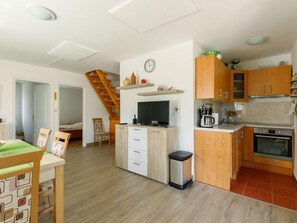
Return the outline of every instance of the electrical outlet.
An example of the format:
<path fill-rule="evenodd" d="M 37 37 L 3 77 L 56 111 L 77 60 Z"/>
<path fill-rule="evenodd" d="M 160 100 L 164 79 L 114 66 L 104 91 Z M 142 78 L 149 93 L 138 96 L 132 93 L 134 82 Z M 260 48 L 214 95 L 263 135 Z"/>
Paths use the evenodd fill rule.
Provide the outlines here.
<path fill-rule="evenodd" d="M 179 106 L 175 106 L 175 110 L 174 108 L 175 112 L 180 112 L 180 110 L 181 110 Z"/>

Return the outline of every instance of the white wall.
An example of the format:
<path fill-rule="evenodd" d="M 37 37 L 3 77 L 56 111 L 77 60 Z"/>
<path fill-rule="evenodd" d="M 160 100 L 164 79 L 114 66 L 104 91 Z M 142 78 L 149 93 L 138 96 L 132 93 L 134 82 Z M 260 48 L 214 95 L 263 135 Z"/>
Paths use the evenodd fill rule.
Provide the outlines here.
<path fill-rule="evenodd" d="M 125 77 L 130 77 L 133 71 L 135 72 L 138 80 L 145 78 L 151 83 L 155 83 L 154 87 L 136 89 L 132 90 L 121 90 L 121 122 L 132 123 L 133 115 L 137 113 L 137 102 L 142 101 L 149 101 L 170 100 L 170 116 L 173 112 L 173 108 L 178 105 L 181 109 L 181 112 L 175 114 L 170 121 L 170 125 L 176 126 L 178 129 L 179 149 L 194 152 L 194 133 L 193 129 L 194 123 L 194 116 L 193 112 L 194 106 L 194 58 L 198 53 L 193 51 L 198 51 L 200 48 L 196 46 L 193 41 L 189 41 L 175 46 L 127 60 L 120 63 L 120 83 L 122 83 Z M 156 91 L 159 84 L 164 84 L 168 87 L 172 86 L 176 88 L 184 91 L 184 93 L 180 94 L 152 96 L 137 96 L 138 92 Z M 146 73 L 144 70 L 144 62 L 150 58 L 154 59 L 156 62 L 156 69 L 151 73 Z"/>
<path fill-rule="evenodd" d="M 294 173 L 296 180 L 297 178 L 297 151 L 296 153 L 297 145 L 297 139 L 296 141 L 297 133 L 297 117 L 295 113 L 294 117 L 294 121 L 295 135 L 295 154 L 294 163 L 295 161 L 294 166 Z M 297 73 L 297 38 L 296 40 L 291 53 L 292 57 L 291 59 L 293 68 L 293 72 Z"/>
<path fill-rule="evenodd" d="M 291 53 L 287 54 L 278 55 L 270 57 L 257 59 L 243 62 L 240 63 L 241 69 L 245 70 L 249 70 L 261 68 L 268 67 L 279 66 L 279 62 L 282 61 L 283 61 L 287 64 L 291 64 Z"/>
<path fill-rule="evenodd" d="M 61 87 L 60 90 L 60 124 L 72 124 L 80 122 L 82 122 L 82 112 L 83 100 L 82 96 L 83 92 L 81 88 L 75 88 Z"/>
<path fill-rule="evenodd" d="M 93 130 L 92 117 L 102 117 L 104 121 L 104 124 L 107 129 L 109 128 L 109 116 L 98 97 L 92 88 L 85 76 L 81 74 L 44 67 L 3 60 L 0 60 L 0 83 L 2 86 L 2 110 L 0 111 L 0 115 L 4 120 L 4 121 L 9 123 L 9 138 L 14 138 L 15 136 L 15 80 L 26 80 L 50 84 L 50 91 L 53 96 L 55 91 L 58 92 L 58 85 L 67 85 L 80 87 L 84 88 L 86 93 L 85 98 L 85 114 L 84 120 L 86 123 L 86 131 L 84 131 L 85 142 L 89 143 L 93 142 Z M 58 130 L 58 117 L 57 113 L 58 104 L 52 97 L 50 101 L 50 126 L 53 131 Z"/>

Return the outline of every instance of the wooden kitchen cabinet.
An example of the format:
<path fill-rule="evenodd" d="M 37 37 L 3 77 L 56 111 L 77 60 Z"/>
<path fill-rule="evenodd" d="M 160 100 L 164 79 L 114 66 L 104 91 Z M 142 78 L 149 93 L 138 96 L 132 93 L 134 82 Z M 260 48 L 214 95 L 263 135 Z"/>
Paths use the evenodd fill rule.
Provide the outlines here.
<path fill-rule="evenodd" d="M 236 179 L 238 173 L 240 168 L 242 165 L 242 160 L 243 142 L 243 129 L 241 129 L 233 133 L 232 134 L 232 168 L 231 177 L 232 179 Z"/>
<path fill-rule="evenodd" d="M 248 85 L 247 80 L 248 76 L 248 72 L 243 70 L 231 70 L 230 73 L 230 90 L 229 101 L 236 102 L 246 102 L 248 101 L 247 92 Z"/>
<path fill-rule="evenodd" d="M 118 125 L 116 125 L 116 130 L 115 128 L 116 133 L 115 148 L 115 162 L 116 166 L 124 169 L 128 169 L 128 128 L 124 126 Z"/>
<path fill-rule="evenodd" d="M 228 190 L 230 190 L 230 177 L 232 169 L 232 135 L 231 133 L 200 130 L 195 130 L 195 179 L 198 181 L 218 187 Z"/>
<path fill-rule="evenodd" d="M 243 154 L 243 160 L 246 161 L 254 161 L 254 128 L 252 127 L 244 127 L 243 132 L 244 137 Z"/>
<path fill-rule="evenodd" d="M 196 58 L 195 69 L 195 73 L 196 99 L 209 99 L 228 100 L 229 96 L 229 72 L 223 62 L 219 60 L 216 56 L 212 55 L 204 56 Z"/>
<path fill-rule="evenodd" d="M 286 66 L 282 66 L 269 68 L 265 68 L 254 70 L 248 71 L 248 96 L 263 96 L 284 95 L 288 95 L 290 94 L 290 90 L 291 72 L 292 68 L 290 64 Z"/>
<path fill-rule="evenodd" d="M 177 133 L 176 128 L 161 129 L 162 128 L 148 128 L 148 142 L 147 175 L 150 178 L 163 183 L 168 184 L 169 180 L 169 160 L 168 155 L 176 150 L 176 140 L 172 140 L 177 138 Z"/>

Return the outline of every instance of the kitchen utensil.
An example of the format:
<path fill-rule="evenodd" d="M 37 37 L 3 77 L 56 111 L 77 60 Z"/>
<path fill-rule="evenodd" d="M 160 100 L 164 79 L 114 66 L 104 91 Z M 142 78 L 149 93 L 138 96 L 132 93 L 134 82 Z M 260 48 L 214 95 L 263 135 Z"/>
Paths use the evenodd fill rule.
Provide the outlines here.
<path fill-rule="evenodd" d="M 212 116 L 208 115 L 203 115 L 202 118 L 201 127 L 210 128 L 212 128 L 215 122 L 215 120 Z"/>

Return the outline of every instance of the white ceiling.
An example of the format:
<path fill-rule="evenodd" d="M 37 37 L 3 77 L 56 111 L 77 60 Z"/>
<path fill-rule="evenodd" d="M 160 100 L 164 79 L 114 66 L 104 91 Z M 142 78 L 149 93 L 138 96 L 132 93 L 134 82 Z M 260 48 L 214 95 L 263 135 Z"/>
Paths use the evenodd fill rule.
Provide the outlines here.
<path fill-rule="evenodd" d="M 86 1 L 70 0 L 12 0 L 0 0 L 0 58 L 45 66 L 58 58 L 46 53 L 66 40 L 100 52 L 77 62 L 65 59 L 60 60 L 50 65 L 50 67 L 82 73 L 94 69 L 100 69 L 114 73 L 119 73 L 119 62 L 134 57 L 184 42 L 193 39 L 206 50 L 215 49 L 221 51 L 225 62 L 228 62 L 234 58 L 238 58 L 243 61 L 281 54 L 290 52 L 297 37 L 297 0 L 195 0 L 195 5 L 199 6 L 200 10 L 185 17 L 175 20 L 143 33 L 138 31 L 108 12 L 123 0 L 90 0 Z M 26 12 L 26 7 L 30 4 L 37 4 L 49 8 L 57 14 L 57 21 L 42 21 L 34 18 Z M 269 41 L 261 46 L 250 46 L 246 44 L 247 39 L 259 35 L 269 36 Z M 142 10 L 146 10 L 146 17 L 151 10 L 151 18 L 155 21 L 157 17 L 154 10 L 147 8 L 147 1 L 141 0 L 142 4 L 136 4 L 145 6 Z M 172 0 L 172 9 L 185 0 Z M 171 16 L 170 9 L 167 16 Z M 141 19 L 141 10 L 138 15 Z"/>

